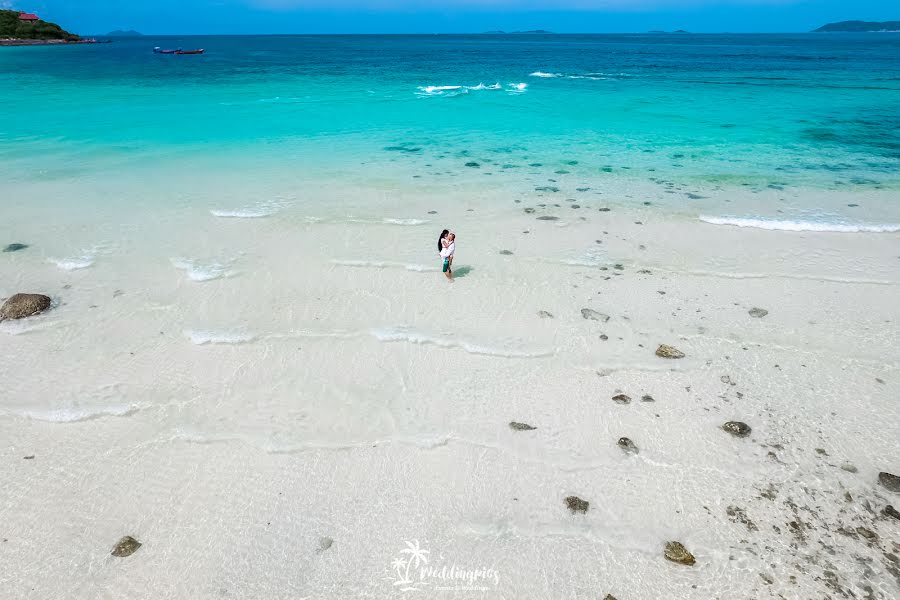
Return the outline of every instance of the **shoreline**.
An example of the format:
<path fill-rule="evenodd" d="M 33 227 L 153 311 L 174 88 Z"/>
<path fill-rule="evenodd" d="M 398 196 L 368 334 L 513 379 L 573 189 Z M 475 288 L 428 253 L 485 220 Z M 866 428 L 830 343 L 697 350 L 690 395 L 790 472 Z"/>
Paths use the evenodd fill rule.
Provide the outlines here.
<path fill-rule="evenodd" d="M 95 39 L 65 40 L 51 39 L 53 40 L 25 39 L 0 39 L 0 47 L 41 46 L 75 45 L 88 44 L 94 44 L 111 43 L 111 41 L 100 41 Z"/>

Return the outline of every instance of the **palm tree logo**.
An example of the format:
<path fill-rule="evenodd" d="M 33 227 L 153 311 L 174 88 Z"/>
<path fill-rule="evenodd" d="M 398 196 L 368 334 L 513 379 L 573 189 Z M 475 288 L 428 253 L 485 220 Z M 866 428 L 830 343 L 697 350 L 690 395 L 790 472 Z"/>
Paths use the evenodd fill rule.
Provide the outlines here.
<path fill-rule="evenodd" d="M 408 555 L 408 558 L 400 557 L 396 558 L 391 564 L 392 568 L 397 572 L 398 580 L 394 582 L 394 586 L 413 586 L 401 588 L 403 591 L 416 590 L 415 583 L 410 577 L 410 568 L 413 567 L 417 569 L 423 564 L 427 564 L 428 560 L 426 555 L 430 554 L 429 550 L 423 549 L 420 545 L 418 540 L 406 541 L 406 547 L 400 551 L 400 555 Z"/>

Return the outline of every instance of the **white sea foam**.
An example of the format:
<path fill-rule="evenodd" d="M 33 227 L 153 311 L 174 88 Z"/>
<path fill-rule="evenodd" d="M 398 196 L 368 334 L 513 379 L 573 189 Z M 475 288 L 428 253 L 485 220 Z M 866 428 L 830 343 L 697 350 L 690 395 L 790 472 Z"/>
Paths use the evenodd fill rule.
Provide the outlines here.
<path fill-rule="evenodd" d="M 426 220 L 409 218 L 385 218 L 381 221 L 386 224 L 400 225 L 409 226 L 413 226 L 426 224 L 430 221 Z"/>
<path fill-rule="evenodd" d="M 34 420 L 58 423 L 71 423 L 111 416 L 121 417 L 130 415 L 140 410 L 140 406 L 133 404 L 117 404 L 99 407 L 79 407 L 75 406 L 56 409 L 23 409 L 11 411 L 12 414 Z"/>
<path fill-rule="evenodd" d="M 186 330 L 182 333 L 187 337 L 196 345 L 219 344 L 239 344 L 249 342 L 255 339 L 254 335 L 244 332 L 215 331 L 211 330 Z"/>
<path fill-rule="evenodd" d="M 466 89 L 474 91 L 478 91 L 497 90 L 502 89 L 502 86 L 498 83 L 491 85 L 486 85 L 483 83 L 481 83 L 476 86 L 466 86 Z"/>
<path fill-rule="evenodd" d="M 188 259 L 180 258 L 172 259 L 172 264 L 177 268 L 185 271 L 187 278 L 192 281 L 203 282 L 220 278 L 229 274 L 226 266 L 216 263 L 206 265 L 202 265 Z"/>
<path fill-rule="evenodd" d="M 240 209 L 214 209 L 210 211 L 213 216 L 224 218 L 241 218 L 245 219 L 262 218 L 274 215 L 278 210 L 273 207 L 263 206 L 259 207 Z"/>
<path fill-rule="evenodd" d="M 522 93 L 526 91 L 528 84 L 526 83 L 508 83 L 508 91 L 511 93 Z"/>
<path fill-rule="evenodd" d="M 371 334 L 381 342 L 405 342 L 424 345 L 433 345 L 444 348 L 459 348 L 471 354 L 509 358 L 535 358 L 551 356 L 556 353 L 552 351 L 529 352 L 488 347 L 460 340 L 436 336 L 415 331 L 405 327 L 390 327 L 372 330 Z"/>
<path fill-rule="evenodd" d="M 59 259 L 51 258 L 48 260 L 63 270 L 71 271 L 83 269 L 91 267 L 95 262 L 98 251 L 98 247 L 82 250 L 81 253 L 73 256 Z"/>
<path fill-rule="evenodd" d="M 438 271 L 438 267 L 429 267 L 424 265 L 385 261 L 346 260 L 332 260 L 332 264 L 349 267 L 374 268 L 387 268 L 404 269 L 408 271 L 421 272 L 433 272 Z"/>
<path fill-rule="evenodd" d="M 551 73 L 539 71 L 536 71 L 530 74 L 531 77 L 544 78 L 554 78 L 562 76 L 558 73 Z"/>
<path fill-rule="evenodd" d="M 891 233 L 900 231 L 900 224 L 865 224 L 842 222 L 826 222 L 795 220 L 782 220 L 753 217 L 738 217 L 724 216 L 718 217 L 702 215 L 698 218 L 704 222 L 716 225 L 722 225 L 783 231 L 797 231 L 854 233 L 858 232 L 875 233 Z"/>

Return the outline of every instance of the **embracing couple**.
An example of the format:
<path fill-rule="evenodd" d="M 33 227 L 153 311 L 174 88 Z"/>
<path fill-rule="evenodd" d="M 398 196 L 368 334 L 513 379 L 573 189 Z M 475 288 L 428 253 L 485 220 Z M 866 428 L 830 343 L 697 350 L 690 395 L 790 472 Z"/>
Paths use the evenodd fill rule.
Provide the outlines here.
<path fill-rule="evenodd" d="M 442 270 L 448 280 L 453 280 L 452 265 L 455 252 L 455 233 L 452 233 L 445 229 L 441 233 L 438 242 L 438 250 L 443 261 Z"/>

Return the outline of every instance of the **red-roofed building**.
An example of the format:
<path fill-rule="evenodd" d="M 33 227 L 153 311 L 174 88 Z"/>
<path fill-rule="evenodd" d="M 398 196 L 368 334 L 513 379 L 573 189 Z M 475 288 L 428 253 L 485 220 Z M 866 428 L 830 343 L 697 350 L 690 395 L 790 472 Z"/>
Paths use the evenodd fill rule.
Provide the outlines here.
<path fill-rule="evenodd" d="M 19 14 L 18 20 L 28 22 L 35 22 L 40 20 L 38 16 L 34 14 L 30 13 L 23 13 L 25 12 Z"/>

